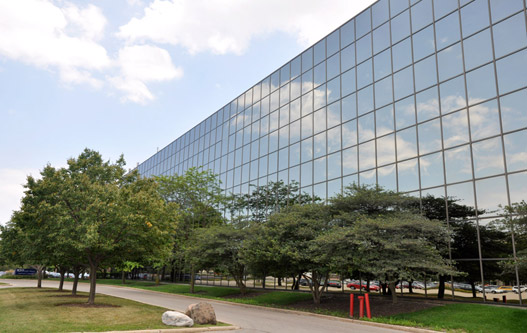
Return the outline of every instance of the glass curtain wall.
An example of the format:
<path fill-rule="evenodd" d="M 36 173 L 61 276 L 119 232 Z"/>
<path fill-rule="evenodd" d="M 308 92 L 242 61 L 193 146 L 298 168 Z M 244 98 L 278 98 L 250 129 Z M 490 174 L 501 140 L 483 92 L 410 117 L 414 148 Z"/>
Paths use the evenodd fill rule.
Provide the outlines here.
<path fill-rule="evenodd" d="M 226 193 L 249 193 L 251 184 L 260 185 L 273 181 L 299 182 L 302 191 L 327 199 L 352 183 L 378 185 L 421 198 L 423 205 L 431 198 L 441 198 L 446 223 L 459 234 L 458 244 L 449 244 L 448 253 L 470 276 L 455 278 L 454 289 L 461 289 L 463 283 L 484 284 L 527 284 L 527 270 L 512 263 L 517 254 L 527 251 L 527 236 L 503 222 L 503 206 L 527 199 L 527 52 L 526 5 L 524 0 L 380 0 L 248 90 L 137 167 L 143 176 L 181 174 L 191 167 L 202 167 L 218 174 Z M 459 214 L 460 205 L 472 208 L 471 214 Z M 462 240 L 468 241 L 465 249 L 459 245 Z"/>

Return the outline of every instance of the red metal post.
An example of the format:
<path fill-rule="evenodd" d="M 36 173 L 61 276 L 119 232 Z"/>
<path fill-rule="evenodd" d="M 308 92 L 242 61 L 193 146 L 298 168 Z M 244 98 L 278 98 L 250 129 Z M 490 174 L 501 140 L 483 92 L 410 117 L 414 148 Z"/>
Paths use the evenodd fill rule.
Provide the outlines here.
<path fill-rule="evenodd" d="M 504 303 L 508 302 L 507 301 L 506 295 L 504 295 L 502 296 L 503 302 Z"/>
<path fill-rule="evenodd" d="M 350 294 L 350 317 L 353 317 L 354 311 L 354 295 L 352 294 Z"/>
<path fill-rule="evenodd" d="M 360 300 L 359 305 L 359 318 L 363 318 L 364 316 L 364 296 L 358 296 L 359 302 Z"/>
<path fill-rule="evenodd" d="M 369 298 L 369 294 L 367 292 L 365 295 L 365 300 L 366 310 L 367 318 L 371 319 L 370 302 Z"/>

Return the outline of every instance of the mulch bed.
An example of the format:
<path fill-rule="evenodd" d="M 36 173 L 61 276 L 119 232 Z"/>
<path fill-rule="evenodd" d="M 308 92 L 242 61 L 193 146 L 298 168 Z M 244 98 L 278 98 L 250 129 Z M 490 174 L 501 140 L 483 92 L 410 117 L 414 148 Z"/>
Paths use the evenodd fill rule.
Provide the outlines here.
<path fill-rule="evenodd" d="M 88 298 L 88 296 L 78 295 L 74 295 L 69 294 L 65 295 L 50 295 L 46 297 L 58 297 L 75 298 Z"/>
<path fill-rule="evenodd" d="M 79 307 L 84 308 L 117 308 L 122 306 L 109 304 L 101 303 L 94 304 L 80 303 L 59 303 L 61 304 L 56 304 L 56 306 Z"/>
<path fill-rule="evenodd" d="M 240 294 L 235 294 L 223 296 L 221 297 L 226 299 L 233 298 L 239 299 L 240 298 L 251 298 L 265 294 L 269 292 L 270 291 L 259 291 L 257 292 L 248 292 L 244 295 Z"/>
<path fill-rule="evenodd" d="M 404 313 L 413 312 L 437 306 L 442 306 L 442 303 L 423 300 L 411 300 L 403 298 L 399 298 L 397 303 L 393 305 L 391 296 L 370 295 L 370 302 L 371 314 L 373 317 L 384 316 L 389 316 Z M 322 297 L 320 305 L 315 305 L 312 300 L 308 300 L 299 302 L 289 305 L 289 308 L 307 311 L 323 310 L 344 312 L 349 314 L 350 304 L 349 294 L 340 295 L 338 294 L 327 294 Z M 359 314 L 359 305 L 358 294 L 355 294 L 354 307 L 354 314 L 357 318 Z"/>

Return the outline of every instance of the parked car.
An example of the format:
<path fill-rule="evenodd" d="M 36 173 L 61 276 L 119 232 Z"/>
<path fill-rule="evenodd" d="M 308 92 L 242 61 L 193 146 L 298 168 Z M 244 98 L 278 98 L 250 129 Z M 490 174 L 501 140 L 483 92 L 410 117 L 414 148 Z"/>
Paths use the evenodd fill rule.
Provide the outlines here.
<path fill-rule="evenodd" d="M 6 274 L 6 272 L 4 271 L 0 271 L 0 277 Z"/>
<path fill-rule="evenodd" d="M 303 278 L 301 280 L 300 278 L 299 285 L 302 286 L 310 286 L 312 284 L 311 280 L 310 280 Z"/>
<path fill-rule="evenodd" d="M 326 284 L 328 287 L 341 288 L 341 282 L 339 281 L 334 280 L 330 280 L 326 282 Z"/>
<path fill-rule="evenodd" d="M 518 286 L 513 286 L 512 289 L 513 292 L 518 294 L 519 293 L 519 289 L 521 293 L 525 292 L 527 289 L 527 287 L 525 286 L 520 286 L 518 289 Z"/>
<path fill-rule="evenodd" d="M 56 272 L 47 271 L 44 273 L 50 277 L 56 278 L 60 278 L 61 274 L 60 276 L 60 273 Z"/>
<path fill-rule="evenodd" d="M 489 291 L 493 294 L 501 294 L 506 293 L 510 291 L 512 291 L 512 287 L 508 287 L 500 286 L 501 287 L 494 288 Z"/>
<path fill-rule="evenodd" d="M 367 284 L 364 280 L 359 287 L 359 281 L 356 281 L 352 280 L 351 282 L 347 284 L 347 287 L 353 290 L 359 289 L 360 288 L 361 290 L 374 291 L 378 291 L 380 290 L 380 286 L 376 283 L 371 282 L 368 290 Z"/>

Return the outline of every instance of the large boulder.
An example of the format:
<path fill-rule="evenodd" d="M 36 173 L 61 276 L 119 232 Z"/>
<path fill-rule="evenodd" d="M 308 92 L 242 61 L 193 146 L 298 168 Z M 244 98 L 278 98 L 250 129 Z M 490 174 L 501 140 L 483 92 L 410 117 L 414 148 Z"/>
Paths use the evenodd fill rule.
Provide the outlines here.
<path fill-rule="evenodd" d="M 187 311 L 184 313 L 188 316 L 193 319 L 196 324 L 209 324 L 216 325 L 217 323 L 216 316 L 212 305 L 206 302 L 201 302 L 197 304 L 192 304 L 188 306 Z"/>
<path fill-rule="evenodd" d="M 180 312 L 174 311 L 166 311 L 162 316 L 162 322 L 166 325 L 181 327 L 191 327 L 195 324 L 194 323 L 193 319 L 186 315 Z"/>

